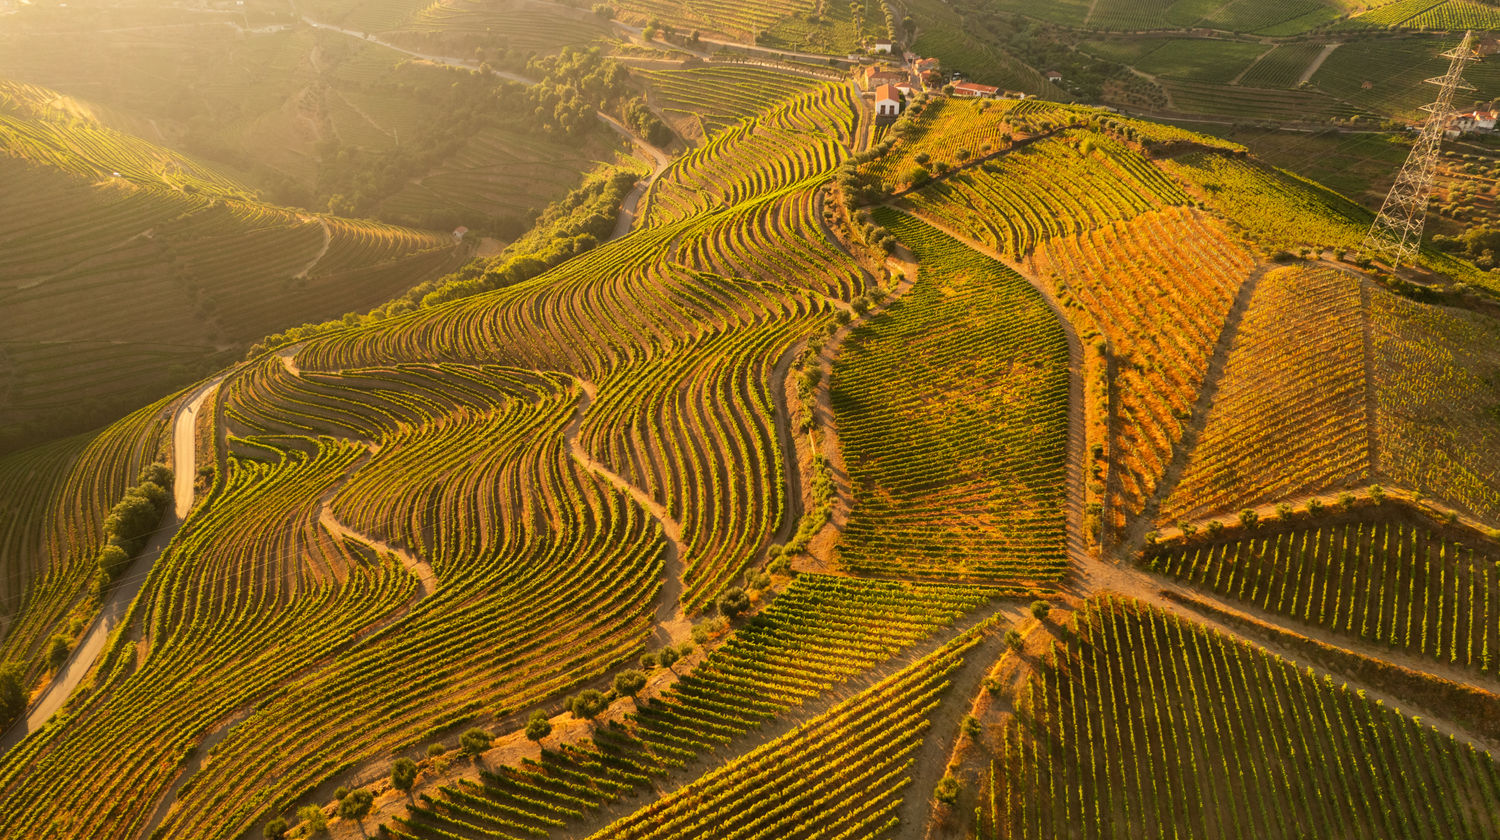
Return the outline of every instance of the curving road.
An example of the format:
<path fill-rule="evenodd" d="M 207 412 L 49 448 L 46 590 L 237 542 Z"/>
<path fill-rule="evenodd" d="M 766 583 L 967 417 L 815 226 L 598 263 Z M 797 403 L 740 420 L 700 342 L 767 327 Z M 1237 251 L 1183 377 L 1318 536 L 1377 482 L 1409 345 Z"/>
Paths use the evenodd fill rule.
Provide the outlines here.
<path fill-rule="evenodd" d="M 7 750 L 28 735 L 38 730 L 57 712 L 92 668 L 110 636 L 120 625 L 148 577 L 155 562 L 174 537 L 193 507 L 196 472 L 195 433 L 198 412 L 205 400 L 218 386 L 224 377 L 220 375 L 199 387 L 177 411 L 173 418 L 174 507 L 166 515 L 152 538 L 133 562 L 128 573 L 116 581 L 98 615 L 75 647 L 62 670 L 36 700 L 23 719 L 17 722 L 0 741 L 0 752 Z"/>

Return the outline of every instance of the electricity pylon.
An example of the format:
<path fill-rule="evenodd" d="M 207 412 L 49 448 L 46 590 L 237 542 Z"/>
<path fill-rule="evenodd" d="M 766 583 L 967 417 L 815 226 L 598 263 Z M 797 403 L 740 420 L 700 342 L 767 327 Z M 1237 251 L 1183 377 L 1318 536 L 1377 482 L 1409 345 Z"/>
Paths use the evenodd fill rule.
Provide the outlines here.
<path fill-rule="evenodd" d="M 1452 99 L 1457 90 L 1475 90 L 1461 77 L 1466 65 L 1477 57 L 1473 33 L 1469 30 L 1458 47 L 1441 55 L 1452 59 L 1446 75 L 1424 81 L 1441 86 L 1436 101 L 1422 108 L 1430 115 L 1361 246 L 1366 256 L 1384 256 L 1394 268 L 1415 258 L 1420 244 L 1442 139 L 1452 112 Z"/>

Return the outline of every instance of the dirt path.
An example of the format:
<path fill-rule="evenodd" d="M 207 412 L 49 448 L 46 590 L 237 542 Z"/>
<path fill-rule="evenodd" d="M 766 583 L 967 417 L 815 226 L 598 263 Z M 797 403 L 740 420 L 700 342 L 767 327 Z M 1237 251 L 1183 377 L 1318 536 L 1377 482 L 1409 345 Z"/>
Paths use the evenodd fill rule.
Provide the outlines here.
<path fill-rule="evenodd" d="M 900 822 L 894 835 L 895 840 L 922 840 L 927 836 L 935 804 L 933 793 L 948 770 L 949 758 L 959 741 L 962 725 L 982 687 L 985 677 L 1005 649 L 1005 623 L 988 630 L 978 645 L 965 655 L 962 665 L 949 676 L 949 684 L 932 715 L 930 727 L 913 756 L 909 782 L 897 813 Z M 1024 608 L 1016 603 L 1004 604 L 996 614 L 1008 620 L 1012 625 L 1027 616 Z"/>
<path fill-rule="evenodd" d="M 319 250 L 299 272 L 293 275 L 293 279 L 304 279 L 322 259 L 328 252 L 331 242 L 331 230 L 325 218 L 317 217 L 318 222 L 322 228 L 323 240 Z"/>
<path fill-rule="evenodd" d="M 1263 52 L 1253 61 L 1239 72 L 1239 73 L 1227 83 L 1232 86 L 1239 86 L 1245 76 L 1249 73 L 1265 59 L 1272 52 L 1277 48 L 1275 46 L 1271 46 Z"/>
<path fill-rule="evenodd" d="M 598 118 L 644 153 L 654 164 L 652 172 L 644 179 L 638 182 L 622 203 L 618 220 L 610 240 L 621 238 L 633 230 L 637 220 L 639 204 L 657 178 L 671 165 L 672 160 L 667 154 L 636 135 L 616 119 L 601 111 L 597 113 Z"/>
<path fill-rule="evenodd" d="M 320 502 L 318 510 L 318 521 L 321 527 L 337 538 L 352 540 L 370 546 L 378 553 L 395 557 L 404 568 L 418 578 L 422 599 L 431 595 L 437 590 L 437 579 L 430 564 L 407 551 L 384 541 L 348 528 L 335 517 L 330 506 L 333 497 L 343 486 L 342 482 L 328 492 Z M 348 470 L 351 476 L 361 464 L 357 463 Z"/>
<path fill-rule="evenodd" d="M 173 482 L 173 508 L 168 512 L 150 540 L 132 563 L 128 572 L 116 581 L 99 613 L 76 645 L 60 672 L 35 701 L 29 711 L 0 740 L 0 753 L 5 752 L 29 734 L 38 730 L 57 712 L 92 668 L 112 632 L 118 627 L 149 576 L 154 564 L 192 510 L 194 500 L 195 424 L 198 410 L 224 377 L 220 375 L 201 386 L 186 399 L 173 416 L 172 427 L 174 477 Z"/>
<path fill-rule="evenodd" d="M 1298 80 L 1297 86 L 1306 85 L 1331 55 L 1338 47 L 1342 46 L 1342 42 L 1335 42 L 1324 46 L 1322 52 L 1310 63 L 1308 67 L 1301 75 Z"/>
<path fill-rule="evenodd" d="M 373 43 L 410 56 L 434 63 L 452 66 L 470 70 L 482 70 L 481 64 L 471 60 L 448 56 L 422 53 L 391 43 L 372 34 L 344 28 L 317 21 L 304 14 L 299 18 L 312 28 L 337 32 L 362 41 Z M 496 77 L 528 85 L 536 84 L 534 80 L 518 74 L 491 68 L 489 72 Z"/>
<path fill-rule="evenodd" d="M 580 389 L 579 401 L 573 417 L 563 430 L 563 436 L 571 456 L 586 470 L 600 477 L 629 496 L 660 524 L 668 545 L 663 560 L 663 584 L 658 600 L 655 622 L 657 626 L 656 639 L 661 644 L 679 644 L 691 637 L 691 626 L 681 605 L 684 569 L 683 560 L 686 550 L 682 537 L 682 525 L 656 500 L 592 457 L 579 442 L 578 438 L 585 415 L 596 396 L 596 386 L 588 380 L 576 379 Z"/>

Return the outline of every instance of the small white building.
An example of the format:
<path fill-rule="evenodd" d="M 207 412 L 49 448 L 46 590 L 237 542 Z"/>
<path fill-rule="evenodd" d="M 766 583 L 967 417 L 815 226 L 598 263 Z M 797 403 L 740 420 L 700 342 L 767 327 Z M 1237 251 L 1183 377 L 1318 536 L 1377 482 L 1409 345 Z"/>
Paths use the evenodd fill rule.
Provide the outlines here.
<path fill-rule="evenodd" d="M 1045 75 L 1048 81 L 1055 84 L 1060 84 L 1063 80 L 1063 75 L 1059 72 L 1055 70 L 1048 70 Z"/>
<path fill-rule="evenodd" d="M 884 84 L 877 88 L 875 98 L 876 113 L 878 117 L 894 117 L 900 115 L 902 108 L 902 97 L 900 92 L 894 85 Z"/>
<path fill-rule="evenodd" d="M 892 54 L 894 43 L 888 40 L 876 40 L 873 44 L 871 48 L 873 52 L 885 54 Z"/>

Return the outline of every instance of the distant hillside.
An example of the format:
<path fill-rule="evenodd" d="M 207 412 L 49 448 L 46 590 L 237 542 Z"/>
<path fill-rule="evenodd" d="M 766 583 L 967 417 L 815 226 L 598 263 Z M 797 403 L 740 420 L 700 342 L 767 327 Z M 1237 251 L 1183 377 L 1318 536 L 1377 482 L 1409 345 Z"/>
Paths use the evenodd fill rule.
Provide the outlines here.
<path fill-rule="evenodd" d="M 468 251 L 446 235 L 304 213 L 257 202 L 247 187 L 203 164 L 98 123 L 84 103 L 35 86 L 0 81 L 0 282 L 0 447 L 95 426 L 230 361 L 261 336 L 293 324 L 365 309 L 456 266 Z"/>

